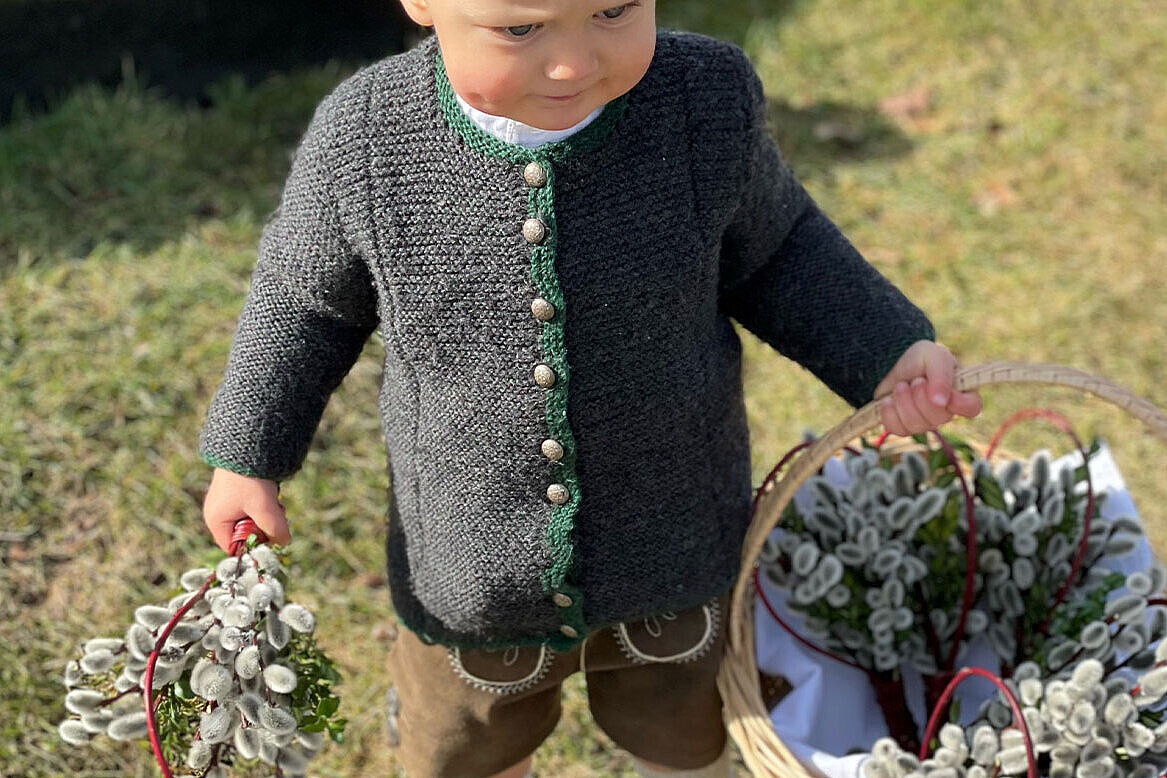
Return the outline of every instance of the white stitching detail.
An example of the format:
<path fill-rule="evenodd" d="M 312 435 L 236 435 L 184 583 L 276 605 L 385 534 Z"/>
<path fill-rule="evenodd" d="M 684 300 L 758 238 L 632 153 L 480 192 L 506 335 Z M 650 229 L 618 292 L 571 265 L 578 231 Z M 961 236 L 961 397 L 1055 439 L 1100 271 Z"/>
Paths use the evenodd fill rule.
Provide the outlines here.
<path fill-rule="evenodd" d="M 630 660 L 640 663 L 681 663 L 699 660 L 708 652 L 717 634 L 720 620 L 720 605 L 716 598 L 701 606 L 706 619 L 706 631 L 697 644 L 682 652 L 665 657 L 645 653 L 635 646 L 628 632 L 626 623 L 620 623 L 612 628 L 622 652 Z M 646 629 L 652 634 L 647 618 L 645 619 Z M 668 613 L 661 616 L 668 619 Z"/>
<path fill-rule="evenodd" d="M 545 645 L 541 645 L 539 659 L 533 671 L 525 677 L 514 681 L 493 681 L 479 677 L 469 672 L 462 663 L 459 647 L 447 647 L 447 653 L 449 661 L 454 672 L 470 685 L 480 690 L 499 695 L 515 694 L 532 687 L 544 678 L 550 670 L 555 654 L 554 650 Z M 504 653 L 504 664 L 512 664 L 507 662 Z"/>

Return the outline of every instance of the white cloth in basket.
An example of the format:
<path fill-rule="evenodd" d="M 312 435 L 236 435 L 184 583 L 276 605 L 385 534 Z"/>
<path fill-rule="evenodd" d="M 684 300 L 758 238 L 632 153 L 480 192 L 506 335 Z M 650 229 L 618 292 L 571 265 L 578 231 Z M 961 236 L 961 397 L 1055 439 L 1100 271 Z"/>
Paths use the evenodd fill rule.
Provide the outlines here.
<path fill-rule="evenodd" d="M 776 732 L 785 745 L 801 760 L 832 778 L 859 778 L 867 750 L 877 738 L 889 735 L 870 683 L 863 672 L 833 660 L 800 644 L 775 621 L 759 598 L 754 607 L 756 652 L 760 669 L 787 678 L 794 689 L 769 713 Z M 1100 514 L 1110 519 L 1126 516 L 1138 518 L 1135 507 L 1108 447 L 1104 444 L 1091 461 L 1090 470 L 1096 490 L 1110 492 Z M 907 704 L 919 726 L 921 737 L 927 720 L 921 676 L 912 666 L 902 666 Z M 956 693 L 964 713 L 971 719 L 980 703 L 995 689 L 986 679 L 972 678 L 961 684 Z M 1149 545 L 1144 537 L 1134 551 L 1122 557 L 1107 559 L 1107 566 L 1124 573 L 1148 568 L 1154 559 Z M 984 638 L 974 641 L 955 666 L 978 665 L 995 671 L 998 663 Z M 771 606 L 796 630 L 802 627 L 801 616 L 787 607 L 781 590 L 763 577 L 759 577 Z M 833 458 L 827 462 L 826 474 L 835 484 L 844 485 L 851 479 L 840 459 Z M 1081 456 L 1075 452 L 1053 462 L 1054 469 L 1081 464 Z M 808 510 L 813 499 L 805 486 L 795 494 L 795 505 Z"/>

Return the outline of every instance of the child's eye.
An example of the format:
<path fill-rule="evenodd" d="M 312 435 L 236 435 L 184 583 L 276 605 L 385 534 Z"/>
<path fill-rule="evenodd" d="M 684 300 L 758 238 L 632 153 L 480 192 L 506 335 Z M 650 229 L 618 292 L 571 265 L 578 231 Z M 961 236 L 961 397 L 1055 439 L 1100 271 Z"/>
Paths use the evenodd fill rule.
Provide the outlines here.
<path fill-rule="evenodd" d="M 524 24 L 526 25 L 510 26 L 503 29 L 510 35 L 514 37 L 525 37 L 536 28 L 534 24 Z"/>
<path fill-rule="evenodd" d="M 606 19 L 616 19 L 623 15 L 632 4 L 628 3 L 603 10 L 601 13 Z"/>

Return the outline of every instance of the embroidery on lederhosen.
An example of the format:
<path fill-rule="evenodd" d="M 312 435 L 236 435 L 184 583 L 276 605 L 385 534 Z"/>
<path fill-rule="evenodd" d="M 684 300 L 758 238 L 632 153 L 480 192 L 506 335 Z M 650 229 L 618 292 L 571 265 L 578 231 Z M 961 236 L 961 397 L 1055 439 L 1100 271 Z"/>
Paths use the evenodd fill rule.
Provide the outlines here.
<path fill-rule="evenodd" d="M 453 671 L 466 682 L 473 687 L 493 694 L 502 695 L 514 694 L 530 688 L 540 682 L 549 672 L 555 656 L 554 650 L 543 644 L 539 649 L 539 654 L 532 670 L 525 676 L 511 680 L 494 680 L 482 677 L 466 669 L 459 647 L 447 647 L 447 655 Z M 503 650 L 501 662 L 506 667 L 513 667 L 518 663 L 521 652 L 520 647 L 509 647 Z M 481 656 L 496 653 L 492 651 L 476 652 Z"/>
<path fill-rule="evenodd" d="M 620 623 L 613 627 L 613 632 L 623 654 L 630 660 L 637 663 L 681 663 L 695 661 L 707 654 L 717 636 L 720 619 L 720 605 L 717 597 L 701 606 L 705 622 L 704 632 L 694 645 L 683 651 L 667 655 L 661 655 L 649 653 L 636 646 L 631 636 L 627 623 Z M 668 625 L 662 624 L 662 620 L 668 622 L 676 621 L 678 617 L 675 612 L 669 611 L 647 617 L 643 621 L 644 630 L 652 639 L 660 639 Z"/>
<path fill-rule="evenodd" d="M 395 685 L 391 684 L 387 690 L 385 699 L 386 707 L 386 735 L 389 747 L 394 748 L 400 746 L 400 732 L 398 720 L 398 716 L 400 712 L 400 704 L 398 694 Z"/>

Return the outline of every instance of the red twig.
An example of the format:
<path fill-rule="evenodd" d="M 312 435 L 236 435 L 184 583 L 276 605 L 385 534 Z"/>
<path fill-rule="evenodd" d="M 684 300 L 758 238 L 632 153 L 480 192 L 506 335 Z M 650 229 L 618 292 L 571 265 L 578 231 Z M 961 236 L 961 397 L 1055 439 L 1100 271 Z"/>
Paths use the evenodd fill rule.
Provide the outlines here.
<path fill-rule="evenodd" d="M 867 669 L 854 662 L 834 654 L 811 643 L 800 635 L 790 626 L 781 617 L 770 603 L 761 585 L 758 575 L 758 568 L 754 567 L 753 578 L 756 591 L 764 606 L 777 623 L 796 639 L 809 648 L 830 658 L 866 672 Z M 759 498 L 766 490 L 768 485 L 796 454 L 812 445 L 816 440 L 809 439 L 789 449 L 767 475 L 756 491 L 750 509 L 750 519 L 754 516 Z"/>
<path fill-rule="evenodd" d="M 867 673 L 867 668 L 845 658 L 834 654 L 813 644 L 804 638 L 788 624 L 777 612 L 769 601 L 758 577 L 758 571 L 755 567 L 753 575 L 755 589 L 764 606 L 777 623 L 781 626 L 798 641 L 809 648 L 831 659 L 863 671 Z"/>
<path fill-rule="evenodd" d="M 1047 408 L 1025 408 L 1011 415 L 1001 424 L 991 440 L 985 456 L 988 461 L 1006 431 L 1019 422 L 1024 420 L 1036 418 L 1046 419 L 1070 436 L 1081 456 L 1087 484 L 1087 502 L 1084 515 L 1082 533 L 1077 550 L 1071 564 L 1070 573 L 1055 594 L 1054 600 L 1037 631 L 1038 634 L 1046 635 L 1054 613 L 1059 605 L 1064 601 L 1083 564 L 1095 505 L 1095 496 L 1088 458 L 1085 448 L 1066 417 L 1058 412 Z M 1067 506 L 1069 507 L 1069 498 L 1073 495 L 1067 495 Z"/>
<path fill-rule="evenodd" d="M 153 753 L 164 778 L 174 778 L 163 754 L 155 716 L 155 708 L 162 695 L 155 697 L 152 693 L 153 676 L 158 656 L 171 632 L 188 610 L 198 602 L 216 579 L 216 574 L 212 572 L 197 591 L 180 607 L 167 623 L 158 637 L 148 659 L 142 690 L 147 720 L 148 735 Z M 240 556 L 246 548 L 246 539 L 254 533 L 262 543 L 267 541 L 265 534 L 257 527 L 252 519 L 244 518 L 234 526 L 230 556 Z"/>
<path fill-rule="evenodd" d="M 106 699 L 102 700 L 95 705 L 96 708 L 104 707 L 130 694 L 141 690 L 141 686 L 135 686 Z"/>
<path fill-rule="evenodd" d="M 753 572 L 754 587 L 759 598 L 773 619 L 794 638 L 809 649 L 836 661 L 862 671 L 868 676 L 890 731 L 894 734 L 897 741 L 904 749 L 915 750 L 914 724 L 903 700 L 902 685 L 892 674 L 878 672 L 813 644 L 798 633 L 779 615 L 768 599 L 759 579 L 757 566 Z M 766 477 L 756 492 L 750 510 L 751 520 L 755 514 L 758 500 L 769 484 L 796 453 L 810 446 L 814 441 L 808 440 L 794 447 L 784 455 Z M 847 451 L 859 457 L 860 452 L 851 447 L 843 447 Z"/>
<path fill-rule="evenodd" d="M 769 484 L 792 458 L 798 452 L 809 447 L 815 440 L 807 440 L 795 446 L 786 453 L 772 469 L 763 480 L 762 484 L 758 487 L 754 494 L 751 504 L 750 511 L 751 520 L 756 512 L 757 504 L 762 494 L 766 491 Z"/>
<path fill-rule="evenodd" d="M 1021 731 L 1024 737 L 1027 756 L 1027 778 L 1037 778 L 1037 765 L 1030 734 L 1018 702 L 1010 690 L 999 677 L 981 667 L 966 667 L 959 670 L 946 688 L 931 713 L 920 749 L 919 756 L 921 762 L 927 758 L 930 743 L 937 733 L 938 727 L 946 705 L 960 682 L 972 675 L 978 675 L 988 679 L 1003 693 L 1012 711 L 1014 723 Z"/>

